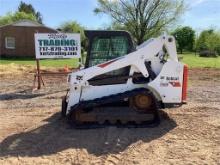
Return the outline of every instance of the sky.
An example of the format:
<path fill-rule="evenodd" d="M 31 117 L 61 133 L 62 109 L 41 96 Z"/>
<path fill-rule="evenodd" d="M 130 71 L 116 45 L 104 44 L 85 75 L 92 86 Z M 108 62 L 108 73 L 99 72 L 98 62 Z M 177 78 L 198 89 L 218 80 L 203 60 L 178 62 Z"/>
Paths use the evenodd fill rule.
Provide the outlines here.
<path fill-rule="evenodd" d="M 54 28 L 58 28 L 62 24 L 65 22 L 74 20 L 86 27 L 88 29 L 95 29 L 100 28 L 103 26 L 107 26 L 110 22 L 110 18 L 105 15 L 96 15 L 93 11 L 95 7 L 97 7 L 97 0 L 22 0 L 27 3 L 31 3 L 36 10 L 40 12 L 43 16 L 43 23 L 47 26 Z M 183 15 L 177 25 L 184 26 L 191 26 L 194 30 L 199 31 L 209 28 L 213 28 L 220 29 L 220 0 L 185 0 L 188 8 L 184 15 Z M 4 16 L 8 12 L 15 12 L 21 0 L 4 0 L 0 0 L 0 16 Z"/>

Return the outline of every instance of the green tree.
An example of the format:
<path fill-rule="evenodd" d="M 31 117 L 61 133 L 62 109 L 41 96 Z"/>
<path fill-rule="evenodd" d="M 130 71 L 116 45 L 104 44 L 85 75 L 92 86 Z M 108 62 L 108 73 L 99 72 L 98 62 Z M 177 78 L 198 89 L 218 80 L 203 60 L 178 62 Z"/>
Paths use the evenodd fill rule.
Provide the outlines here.
<path fill-rule="evenodd" d="M 177 42 L 177 45 L 178 49 L 181 53 L 182 55 L 183 49 L 189 50 L 187 51 L 192 51 L 194 46 L 193 46 L 195 42 L 194 43 L 195 39 L 195 31 L 190 27 L 186 26 L 186 27 L 177 28 L 172 34 L 173 34 Z"/>
<path fill-rule="evenodd" d="M 81 52 L 83 60 L 85 59 L 85 56 L 84 55 L 86 51 L 87 45 L 88 45 L 87 40 L 85 36 L 84 31 L 85 28 L 81 25 L 75 21 L 70 21 L 72 22 L 66 22 L 62 24 L 59 28 L 62 32 L 69 33 L 80 33 L 81 45 Z"/>
<path fill-rule="evenodd" d="M 220 56 L 220 31 L 216 32 L 216 34 L 218 38 L 216 42 L 217 44 L 215 49 L 219 56 Z"/>
<path fill-rule="evenodd" d="M 35 16 L 33 14 L 29 14 L 22 12 L 17 12 L 13 13 L 8 13 L 4 16 L 0 16 L 0 26 L 7 24 L 8 24 L 18 21 L 22 19 L 27 19 L 35 21 L 37 21 Z"/>
<path fill-rule="evenodd" d="M 75 21 L 71 21 L 73 22 L 66 22 L 59 27 L 59 28 L 62 32 L 71 33 L 80 33 L 81 41 L 81 42 L 83 49 L 85 48 L 86 44 L 86 38 L 84 32 L 84 27 Z"/>
<path fill-rule="evenodd" d="M 211 56 L 216 54 L 216 53 L 220 55 L 220 33 L 213 30 L 214 29 L 208 29 L 210 30 L 205 30 L 200 33 L 199 37 L 196 42 L 196 47 L 199 52 L 208 52 L 204 55 L 207 56 Z"/>
<path fill-rule="evenodd" d="M 210 52 L 214 52 L 216 54 L 220 55 L 220 34 L 214 31 L 213 33 L 207 36 L 205 43 L 206 44 L 208 49 Z"/>
<path fill-rule="evenodd" d="M 208 35 L 206 39 L 205 43 L 210 51 L 216 51 L 217 53 L 217 50 L 220 44 L 220 37 L 217 33 L 213 33 L 209 35 Z"/>
<path fill-rule="evenodd" d="M 136 40 L 137 44 L 141 44 L 145 40 L 150 37 L 165 29 L 169 25 L 175 22 L 183 12 L 185 8 L 184 0 L 173 0 L 169 1 L 161 0 L 98 0 L 98 7 L 93 11 L 96 13 L 103 13 L 109 15 L 117 26 L 118 27 L 122 27 L 130 32 L 135 40 Z"/>
<path fill-rule="evenodd" d="M 37 21 L 38 22 L 42 24 L 42 20 L 43 20 L 42 16 L 40 12 L 35 10 L 33 6 L 30 4 L 26 4 L 26 3 L 21 1 L 18 7 L 18 11 L 21 12 L 28 13 L 26 14 L 31 14 L 35 16 Z"/>
<path fill-rule="evenodd" d="M 210 30 L 205 30 L 200 33 L 199 37 L 196 42 L 196 49 L 200 51 L 205 50 L 209 49 L 208 48 L 207 43 L 206 45 L 207 41 L 206 41 L 209 35 L 213 34 L 214 30 L 212 29 L 208 29 Z"/>

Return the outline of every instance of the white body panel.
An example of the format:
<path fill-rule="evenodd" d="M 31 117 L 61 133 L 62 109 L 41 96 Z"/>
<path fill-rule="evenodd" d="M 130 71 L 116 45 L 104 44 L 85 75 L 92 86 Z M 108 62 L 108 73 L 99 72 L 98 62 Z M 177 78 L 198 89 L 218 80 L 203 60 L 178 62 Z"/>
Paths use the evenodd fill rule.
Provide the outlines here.
<path fill-rule="evenodd" d="M 72 105 L 73 106 L 81 101 L 88 100 L 92 100 L 96 98 L 100 98 L 104 96 L 107 96 L 123 92 L 142 87 L 150 89 L 156 96 L 158 100 L 160 100 L 164 103 L 181 103 L 182 90 L 183 68 L 183 64 L 179 63 L 177 57 L 175 41 L 173 37 L 164 35 L 157 38 L 149 40 L 138 47 L 136 51 L 122 57 L 117 58 L 102 64 L 101 64 L 85 69 L 70 74 L 69 80 L 70 86 L 69 98 L 67 100 L 68 104 L 67 109 L 67 115 Z M 115 70 L 128 66 L 131 66 L 130 71 L 130 76 L 135 72 L 140 72 L 146 79 L 149 75 L 148 71 L 145 65 L 146 61 L 151 63 L 151 68 L 157 76 L 155 79 L 147 84 L 133 84 L 132 78 L 128 78 L 127 83 L 123 84 L 93 86 L 89 84 L 88 80 L 99 75 Z M 169 54 L 169 58 L 168 62 L 164 63 L 161 62 L 161 57 L 165 54 L 162 52 L 164 46 Z"/>
<path fill-rule="evenodd" d="M 181 63 L 173 61 L 168 61 L 170 62 L 165 63 L 160 73 L 152 82 L 148 83 L 148 86 L 153 88 L 154 90 L 158 92 L 160 96 L 163 103 L 181 103 L 182 99 L 183 71 L 183 67 L 185 66 Z"/>

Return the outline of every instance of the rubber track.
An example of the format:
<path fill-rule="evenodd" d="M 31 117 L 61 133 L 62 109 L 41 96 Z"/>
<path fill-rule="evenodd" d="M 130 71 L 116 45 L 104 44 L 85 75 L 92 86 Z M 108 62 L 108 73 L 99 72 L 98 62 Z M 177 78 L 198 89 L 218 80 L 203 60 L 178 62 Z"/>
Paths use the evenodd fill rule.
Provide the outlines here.
<path fill-rule="evenodd" d="M 127 127 L 131 128 L 147 127 L 154 127 L 158 125 L 159 125 L 160 122 L 158 110 L 158 104 L 156 100 L 156 98 L 154 98 L 155 106 L 155 116 L 153 121 L 147 121 L 141 124 L 132 123 L 124 124 L 110 124 L 108 123 L 100 125 L 101 124 L 96 123 L 90 124 L 92 123 L 85 123 L 78 125 L 75 124 L 72 120 L 70 116 L 71 116 L 71 112 L 72 112 L 78 109 L 90 108 L 94 107 L 99 106 L 110 103 L 117 102 L 126 98 L 132 97 L 138 94 L 149 94 L 150 91 L 144 88 L 140 88 L 129 91 L 127 91 L 123 93 L 114 94 L 114 95 L 105 96 L 101 98 L 97 98 L 93 100 L 83 101 L 82 101 L 75 105 L 71 107 L 71 111 L 69 116 L 68 117 L 69 121 L 73 127 L 81 129 L 86 128 L 84 129 L 93 128 L 101 128 L 107 126 Z"/>

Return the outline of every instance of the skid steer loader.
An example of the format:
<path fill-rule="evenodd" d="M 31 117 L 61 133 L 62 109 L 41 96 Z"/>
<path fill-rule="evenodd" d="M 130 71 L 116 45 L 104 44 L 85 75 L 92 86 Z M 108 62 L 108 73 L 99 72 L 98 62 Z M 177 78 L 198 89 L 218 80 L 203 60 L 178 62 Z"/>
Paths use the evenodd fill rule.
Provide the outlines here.
<path fill-rule="evenodd" d="M 68 75 L 68 82 L 70 88 L 62 101 L 62 116 L 67 117 L 69 121 L 79 128 L 83 127 L 100 126 L 112 124 L 139 126 L 143 126 L 151 124 L 159 123 L 158 109 L 175 106 L 179 106 L 186 102 L 187 84 L 187 77 L 188 71 L 187 66 L 179 62 L 177 56 L 175 41 L 174 37 L 165 34 L 158 37 L 150 39 L 139 46 L 135 47 L 129 33 L 125 31 L 91 31 L 84 31 L 89 41 L 87 58 L 85 64 L 85 68 Z"/>

